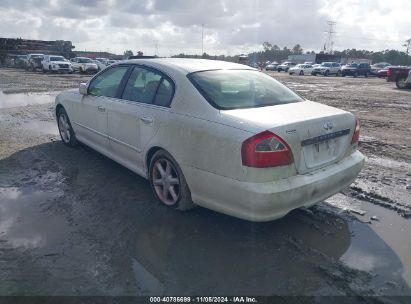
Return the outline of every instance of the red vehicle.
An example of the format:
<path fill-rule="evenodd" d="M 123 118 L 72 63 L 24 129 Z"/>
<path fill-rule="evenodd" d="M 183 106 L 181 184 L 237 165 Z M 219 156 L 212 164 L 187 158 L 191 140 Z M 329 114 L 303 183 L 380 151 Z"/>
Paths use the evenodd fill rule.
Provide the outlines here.
<path fill-rule="evenodd" d="M 379 70 L 378 70 L 377 74 L 376 74 L 378 78 L 386 78 L 387 76 L 388 68 L 390 67 L 386 67 L 386 68 Z"/>
<path fill-rule="evenodd" d="M 406 67 L 396 66 L 394 67 L 392 66 L 388 68 L 387 75 L 387 82 L 396 82 L 396 86 L 400 89 L 404 89 L 408 87 L 407 80 L 409 72 L 411 69 L 411 67 Z"/>

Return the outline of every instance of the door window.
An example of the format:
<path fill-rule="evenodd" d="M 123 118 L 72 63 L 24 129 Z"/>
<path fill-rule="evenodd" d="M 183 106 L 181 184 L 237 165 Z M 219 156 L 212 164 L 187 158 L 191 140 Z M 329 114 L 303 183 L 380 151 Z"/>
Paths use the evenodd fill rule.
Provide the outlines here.
<path fill-rule="evenodd" d="M 117 91 L 121 82 L 121 81 L 128 69 L 128 66 L 118 66 L 120 67 L 115 67 L 108 70 L 98 76 L 92 80 L 89 86 L 89 94 L 97 96 L 116 97 Z"/>
<path fill-rule="evenodd" d="M 157 93 L 154 102 L 154 104 L 160 106 L 164 106 L 166 107 L 170 105 L 174 92 L 174 87 L 171 81 L 170 81 L 165 78 L 164 77 L 157 91 Z"/>
<path fill-rule="evenodd" d="M 135 67 L 131 74 L 129 79 L 126 85 L 123 93 L 122 98 L 127 100 L 151 104 L 155 95 L 162 78 L 161 74 L 139 67 Z"/>

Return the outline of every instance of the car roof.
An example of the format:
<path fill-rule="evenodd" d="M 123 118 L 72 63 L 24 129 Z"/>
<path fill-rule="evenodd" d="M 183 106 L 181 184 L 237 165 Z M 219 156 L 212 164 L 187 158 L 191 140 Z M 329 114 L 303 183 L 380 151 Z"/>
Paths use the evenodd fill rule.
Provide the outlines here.
<path fill-rule="evenodd" d="M 222 69 L 242 69 L 255 70 L 255 69 L 245 65 L 230 62 L 214 60 L 200 59 L 176 58 L 155 58 L 151 59 L 133 59 L 119 62 L 118 64 L 125 63 L 133 63 L 145 65 L 150 66 L 161 69 L 164 68 L 171 68 L 187 74 L 200 71 Z"/>

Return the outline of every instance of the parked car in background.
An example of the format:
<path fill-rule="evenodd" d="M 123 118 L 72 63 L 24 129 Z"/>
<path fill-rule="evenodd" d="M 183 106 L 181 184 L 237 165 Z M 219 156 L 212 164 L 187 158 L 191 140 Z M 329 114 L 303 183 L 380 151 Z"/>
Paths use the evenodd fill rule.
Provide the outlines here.
<path fill-rule="evenodd" d="M 409 78 L 409 72 L 411 69 L 410 67 L 392 66 L 388 68 L 387 75 L 387 82 L 396 82 L 396 84 L 397 88 L 401 89 L 405 89 L 409 87 L 409 84 L 407 79 Z"/>
<path fill-rule="evenodd" d="M 356 77 L 363 75 L 361 76 L 367 77 L 370 75 L 371 71 L 370 65 L 367 63 L 351 63 L 342 67 L 341 72 L 341 73 L 343 77 L 347 76 L 351 76 Z"/>
<path fill-rule="evenodd" d="M 392 66 L 388 66 L 380 70 L 378 70 L 378 72 L 376 74 L 377 77 L 380 78 L 386 78 L 387 76 L 388 69 Z"/>
<path fill-rule="evenodd" d="M 376 63 L 372 65 L 371 66 L 371 74 L 376 75 L 377 75 L 378 71 L 381 70 L 385 69 L 390 66 L 391 66 L 391 64 L 387 62 L 378 62 L 380 63 Z"/>
<path fill-rule="evenodd" d="M 277 66 L 277 71 L 279 72 L 283 71 L 288 72 L 289 68 L 294 66 L 297 64 L 290 62 L 285 62 Z"/>
<path fill-rule="evenodd" d="M 97 64 L 92 61 L 92 59 L 85 57 L 76 57 L 72 59 L 71 60 L 72 66 L 74 71 L 78 71 L 81 73 L 94 73 L 98 72 L 98 68 Z"/>
<path fill-rule="evenodd" d="M 73 71 L 72 64 L 67 59 L 62 56 L 54 55 L 45 55 L 41 63 L 42 65 L 42 70 L 44 73 L 49 72 L 72 73 Z"/>
<path fill-rule="evenodd" d="M 106 68 L 108 66 L 102 62 L 98 60 L 92 60 L 97 66 L 98 67 L 98 71 L 100 71 Z"/>
<path fill-rule="evenodd" d="M 292 75 L 292 74 L 303 75 L 309 75 L 312 73 L 313 69 L 312 65 L 308 64 L 299 64 L 295 66 L 290 68 L 289 70 L 289 74 Z"/>
<path fill-rule="evenodd" d="M 94 59 L 102 63 L 106 66 L 108 66 L 108 62 L 109 60 L 108 58 L 100 57 L 98 58 L 96 58 Z"/>
<path fill-rule="evenodd" d="M 7 55 L 5 63 L 6 67 L 17 68 L 26 68 L 26 64 L 27 56 L 25 55 Z"/>
<path fill-rule="evenodd" d="M 44 54 L 28 54 L 27 57 L 26 66 L 26 70 L 36 71 L 38 69 L 42 69 L 42 65 L 41 63 L 44 57 Z"/>
<path fill-rule="evenodd" d="M 278 63 L 272 63 L 274 62 L 270 63 L 265 67 L 266 71 L 276 71 L 277 69 Z"/>
<path fill-rule="evenodd" d="M 197 205 L 251 221 L 269 221 L 283 216 L 293 209 L 311 206 L 337 193 L 354 181 L 364 164 L 364 157 L 357 149 L 360 131 L 358 122 L 351 113 L 319 103 L 305 100 L 272 77 L 246 66 L 227 62 L 197 59 L 163 58 L 129 60 L 108 67 L 75 90 L 64 92 L 56 96 L 55 111 L 62 141 L 70 147 L 80 141 L 148 179 L 157 200 L 172 209 L 187 210 Z M 74 153 L 69 148 L 65 153 Z"/>
<path fill-rule="evenodd" d="M 316 76 L 317 75 L 322 75 L 327 76 L 332 75 L 341 76 L 341 66 L 339 63 L 333 62 L 324 62 L 319 66 L 314 68 L 312 74 L 312 75 Z"/>

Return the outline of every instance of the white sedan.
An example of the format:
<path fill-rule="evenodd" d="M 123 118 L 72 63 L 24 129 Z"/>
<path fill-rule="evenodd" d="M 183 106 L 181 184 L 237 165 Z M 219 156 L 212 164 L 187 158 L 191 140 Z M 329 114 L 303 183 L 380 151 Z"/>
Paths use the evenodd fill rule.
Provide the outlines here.
<path fill-rule="evenodd" d="M 311 74 L 313 70 L 313 66 L 309 64 L 299 64 L 289 69 L 289 73 L 290 75 L 294 74 L 301 75 L 309 75 Z"/>
<path fill-rule="evenodd" d="M 155 196 L 163 204 L 175 209 L 186 210 L 198 205 L 230 215 L 253 221 L 267 221 L 282 217 L 293 209 L 318 203 L 338 192 L 353 182 L 363 166 L 364 157 L 357 149 L 359 134 L 359 123 L 351 113 L 304 99 L 271 77 L 247 66 L 226 62 L 195 59 L 165 59 L 140 59 L 125 61 L 110 66 L 96 75 L 86 84 L 80 84 L 79 90 L 72 90 L 60 93 L 56 98 L 56 115 L 62 141 L 69 146 L 74 146 L 79 141 L 89 146 L 149 180 Z"/>

